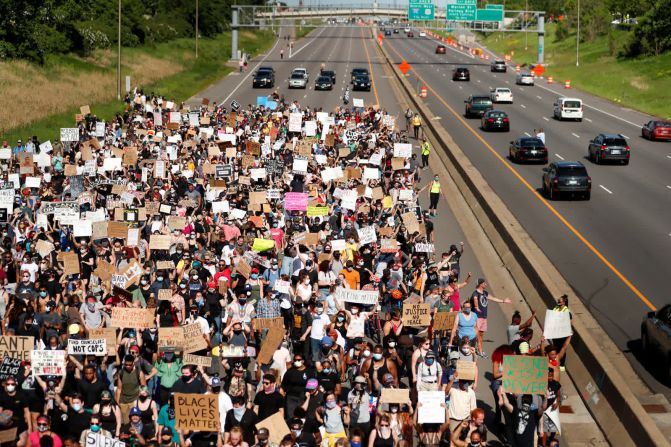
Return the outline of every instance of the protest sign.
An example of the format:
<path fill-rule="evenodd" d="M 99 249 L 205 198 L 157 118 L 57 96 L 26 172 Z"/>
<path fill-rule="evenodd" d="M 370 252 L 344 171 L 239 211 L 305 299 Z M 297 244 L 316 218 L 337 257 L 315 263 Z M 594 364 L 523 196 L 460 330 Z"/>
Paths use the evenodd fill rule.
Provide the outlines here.
<path fill-rule="evenodd" d="M 373 291 L 346 289 L 342 287 L 338 287 L 336 290 L 336 300 L 342 302 L 359 303 L 357 304 L 370 305 L 377 304 L 379 300 L 379 291 L 375 290 Z"/>
<path fill-rule="evenodd" d="M 272 359 L 273 354 L 278 348 L 284 337 L 284 330 L 276 327 L 270 328 L 262 345 L 259 353 L 257 359 L 258 365 L 263 365 L 269 363 Z"/>
<path fill-rule="evenodd" d="M 308 206 L 307 209 L 307 215 L 308 217 L 312 217 L 325 216 L 329 214 L 329 207 L 325 206 Z"/>
<path fill-rule="evenodd" d="M 545 395 L 547 391 L 548 376 L 548 357 L 542 356 L 505 355 L 503 359 L 503 374 L 502 378 L 504 391 L 509 393 L 520 394 L 540 394 Z"/>
<path fill-rule="evenodd" d="M 459 380 L 474 381 L 476 377 L 476 369 L 475 362 L 466 360 L 457 360 L 457 372 Z"/>
<path fill-rule="evenodd" d="M 285 281 L 279 279 L 275 281 L 274 289 L 281 293 L 285 294 L 289 294 L 290 292 L 290 287 L 291 283 L 289 281 Z"/>
<path fill-rule="evenodd" d="M 180 325 L 176 327 L 158 327 L 158 344 L 159 348 L 173 348 L 181 351 L 183 348 L 185 343 L 184 330 Z"/>
<path fill-rule="evenodd" d="M 445 393 L 442 391 L 418 391 L 418 402 L 422 402 L 422 405 L 418 407 L 417 423 L 422 424 L 443 424 L 445 421 L 446 410 L 445 412 Z"/>
<path fill-rule="evenodd" d="M 289 118 L 289 126 L 288 131 L 291 132 L 301 132 L 302 130 L 302 114 L 300 113 L 290 113 Z"/>
<path fill-rule="evenodd" d="M 568 312 L 564 312 L 551 310 L 547 310 L 545 315 L 544 330 L 543 334 L 546 339 L 550 340 L 568 337 L 572 335 L 572 331 L 570 313 Z"/>
<path fill-rule="evenodd" d="M 196 323 L 189 324 L 182 326 L 184 333 L 184 352 L 191 353 L 202 350 L 207 349 L 208 345 L 204 337 L 202 328 L 200 324 L 196 322 Z"/>
<path fill-rule="evenodd" d="M 266 428 L 269 434 L 269 441 L 275 445 L 280 445 L 285 436 L 291 433 L 281 412 L 275 412 L 275 413 L 255 425 L 257 429 Z"/>
<path fill-rule="evenodd" d="M 109 355 L 114 355 L 116 351 L 116 328 L 96 328 L 94 329 L 89 329 L 88 332 L 89 339 L 105 339 L 107 350 Z"/>
<path fill-rule="evenodd" d="M 403 307 L 402 321 L 405 326 L 414 327 L 428 326 L 431 322 L 430 305 L 422 303 L 416 304 L 404 304 Z"/>
<path fill-rule="evenodd" d="M 173 295 L 172 290 L 170 289 L 159 289 L 158 292 L 158 299 L 159 301 L 164 300 L 171 300 Z"/>
<path fill-rule="evenodd" d="M 50 375 L 57 376 L 66 376 L 66 367 L 66 352 L 63 350 L 33 350 L 30 357 L 33 375 L 38 376 Z"/>
<path fill-rule="evenodd" d="M 179 430 L 190 431 L 197 431 L 215 432 L 220 431 L 220 422 L 218 402 L 218 395 L 214 394 L 190 394 L 176 393 L 174 396 L 175 420 L 175 428 Z"/>
<path fill-rule="evenodd" d="M 393 153 L 393 157 L 402 158 L 410 158 L 412 155 L 412 144 L 408 143 L 394 143 Z"/>
<path fill-rule="evenodd" d="M 394 389 L 384 387 L 386 388 L 382 388 L 382 393 L 380 399 L 380 403 L 389 403 L 408 404 L 410 400 L 409 389 Z"/>
<path fill-rule="evenodd" d="M 228 345 L 222 345 L 220 348 L 220 356 L 226 358 L 240 358 L 245 357 L 245 350 L 244 346 Z"/>
<path fill-rule="evenodd" d="M 357 230 L 359 238 L 359 245 L 362 246 L 371 243 L 376 242 L 377 238 L 376 234 L 375 227 L 371 225 L 371 226 L 364 227 Z"/>
<path fill-rule="evenodd" d="M 150 329 L 156 325 L 154 317 L 155 313 L 155 308 L 132 308 L 112 307 L 112 313 L 111 326 L 117 328 L 127 328 Z"/>
<path fill-rule="evenodd" d="M 309 194 L 305 193 L 290 192 L 285 194 L 285 209 L 287 210 L 306 211 L 307 209 L 309 198 Z"/>
<path fill-rule="evenodd" d="M 79 140 L 79 128 L 61 128 L 60 131 L 60 141 L 63 142 L 78 142 Z"/>
<path fill-rule="evenodd" d="M 433 325 L 432 327 L 434 331 L 450 330 L 454 327 L 454 323 L 458 315 L 458 312 L 438 312 L 434 314 Z"/>
<path fill-rule="evenodd" d="M 168 235 L 160 235 L 152 234 L 150 238 L 150 248 L 153 250 L 169 250 L 171 245 L 171 237 Z"/>
<path fill-rule="evenodd" d="M 68 340 L 68 354 L 75 355 L 86 355 L 105 356 L 107 353 L 107 349 L 106 340 L 104 339 L 72 339 Z"/>
<path fill-rule="evenodd" d="M 399 242 L 394 239 L 382 239 L 380 242 L 380 251 L 383 253 L 394 253 L 398 251 L 398 243 Z"/>
<path fill-rule="evenodd" d="M 10 357 L 4 357 L 0 365 L 0 381 L 4 381 L 6 379 L 10 377 L 17 379 L 21 371 L 22 360 Z"/>
<path fill-rule="evenodd" d="M 30 360 L 30 353 L 34 347 L 34 337 L 30 336 L 0 336 L 0 358 L 9 357 L 21 360 L 28 361 Z"/>
<path fill-rule="evenodd" d="M 126 443 L 117 439 L 110 437 L 105 436 L 100 433 L 95 433 L 90 430 L 87 430 L 85 445 L 81 447 L 126 447 Z"/>
<path fill-rule="evenodd" d="M 414 247 L 415 252 L 433 253 L 435 251 L 435 247 L 434 244 L 428 243 L 416 243 Z"/>
<path fill-rule="evenodd" d="M 9 429 L 0 431 L 0 444 L 7 443 L 11 443 L 16 442 L 17 438 L 17 427 L 16 427 Z"/>
<path fill-rule="evenodd" d="M 212 357 L 206 356 L 201 356 L 188 353 L 183 354 L 183 365 L 190 365 L 201 366 L 205 368 L 210 368 L 212 365 Z"/>
<path fill-rule="evenodd" d="M 258 330 L 269 329 L 272 327 L 275 327 L 283 329 L 284 327 L 284 317 L 277 317 L 275 318 L 256 318 L 253 320 L 254 328 Z"/>

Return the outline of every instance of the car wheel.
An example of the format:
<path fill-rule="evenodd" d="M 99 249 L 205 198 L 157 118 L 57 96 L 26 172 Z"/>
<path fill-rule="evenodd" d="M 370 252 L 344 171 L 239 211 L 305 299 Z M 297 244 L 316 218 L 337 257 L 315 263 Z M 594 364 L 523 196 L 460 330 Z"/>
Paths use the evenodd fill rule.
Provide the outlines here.
<path fill-rule="evenodd" d="M 577 120 L 578 122 L 582 122 L 583 119 L 582 118 L 578 118 Z"/>
<path fill-rule="evenodd" d="M 629 165 L 629 160 L 624 160 L 623 159 L 622 164 L 626 166 Z"/>
<path fill-rule="evenodd" d="M 584 198 L 584 200 L 589 201 L 591 197 L 591 191 L 587 191 L 589 192 L 585 192 L 583 196 Z"/>

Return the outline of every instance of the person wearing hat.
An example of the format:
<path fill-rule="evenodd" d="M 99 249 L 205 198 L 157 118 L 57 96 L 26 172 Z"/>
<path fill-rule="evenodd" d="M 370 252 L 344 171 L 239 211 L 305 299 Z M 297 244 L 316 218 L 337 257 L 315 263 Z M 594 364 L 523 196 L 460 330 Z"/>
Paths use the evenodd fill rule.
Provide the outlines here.
<path fill-rule="evenodd" d="M 313 432 L 310 427 L 306 427 L 302 419 L 293 416 L 288 425 L 291 432 L 292 441 L 294 446 L 307 447 L 317 447 L 317 439 L 322 439 L 318 429 Z"/>
<path fill-rule="evenodd" d="M 46 437 L 51 437 L 53 447 L 60 447 L 64 444 L 59 436 L 51 430 L 51 422 L 50 417 L 44 414 L 40 414 L 36 420 L 36 430 L 29 433 L 28 438 L 29 445 L 34 446 L 41 446 L 41 438 Z"/>
<path fill-rule="evenodd" d="M 103 390 L 100 395 L 99 402 L 94 405 L 92 411 L 93 415 L 99 415 L 99 423 L 103 429 L 117 436 L 120 432 L 122 421 L 121 413 L 119 407 L 112 399 L 112 393 L 108 390 Z"/>
<path fill-rule="evenodd" d="M 122 425 L 119 436 L 119 440 L 126 442 L 127 445 L 145 445 L 147 440 L 153 436 L 154 429 L 153 424 L 149 425 L 142 423 L 142 413 L 138 407 L 131 407 L 129 414 L 129 422 Z"/>
<path fill-rule="evenodd" d="M 252 447 L 276 447 L 278 444 L 272 443 L 269 439 L 270 433 L 268 428 L 262 427 L 257 430 L 256 437 L 257 443 Z"/>
<path fill-rule="evenodd" d="M 487 328 L 488 304 L 490 300 L 501 304 L 510 304 L 512 301 L 508 298 L 501 299 L 493 296 L 486 290 L 487 286 L 486 280 L 482 278 L 478 279 L 476 288 L 472 294 L 470 299 L 473 311 L 477 316 L 478 318 L 476 322 L 478 352 L 481 357 L 487 358 L 487 355 L 483 349 L 483 338 Z"/>
<path fill-rule="evenodd" d="M 140 386 L 140 391 L 138 399 L 134 404 L 135 408 L 140 409 L 142 422 L 150 428 L 151 435 L 148 437 L 153 438 L 158 431 L 157 417 L 158 415 L 158 407 L 154 401 L 151 398 L 149 390 L 147 386 Z"/>
<path fill-rule="evenodd" d="M 418 362 L 416 375 L 417 381 L 416 385 L 417 391 L 437 391 L 440 387 L 440 380 L 442 377 L 442 368 L 441 363 L 437 362 L 435 353 L 432 351 L 428 351 L 424 358 L 423 362 Z"/>
<path fill-rule="evenodd" d="M 161 430 L 158 437 L 159 442 L 161 447 L 178 447 L 184 445 L 181 439 L 181 436 L 177 432 L 173 433 L 173 430 L 169 426 L 164 426 Z M 179 438 L 175 441 L 175 437 Z"/>
<path fill-rule="evenodd" d="M 363 375 L 357 375 L 354 380 L 353 388 L 348 395 L 347 401 L 351 408 L 350 415 L 350 430 L 359 429 L 366 434 L 363 439 L 367 438 L 367 434 L 370 430 L 370 414 L 369 410 L 370 400 L 370 395 L 368 391 L 368 381 Z"/>

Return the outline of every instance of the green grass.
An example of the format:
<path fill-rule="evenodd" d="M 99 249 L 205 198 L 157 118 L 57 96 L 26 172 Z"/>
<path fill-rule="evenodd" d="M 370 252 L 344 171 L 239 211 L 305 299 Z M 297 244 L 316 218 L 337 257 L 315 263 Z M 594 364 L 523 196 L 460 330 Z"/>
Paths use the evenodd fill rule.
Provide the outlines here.
<path fill-rule="evenodd" d="M 667 119 L 671 119 L 671 51 L 659 56 L 636 59 L 618 59 L 616 55 L 626 40 L 628 31 L 614 30 L 610 43 L 608 36 L 597 37 L 593 42 L 582 42 L 580 46 L 580 65 L 576 68 L 576 34 L 571 34 L 563 41 L 555 42 L 555 25 L 548 24 L 545 41 L 546 52 L 545 56 L 546 68 L 545 77 L 552 75 L 556 83 L 562 83 L 566 80 L 570 80 L 572 86 L 602 97 L 627 107 L 635 109 Z M 513 61 L 522 64 L 535 63 L 537 58 L 537 40 L 535 35 L 529 34 L 528 50 L 525 50 L 524 33 L 489 34 L 480 40 L 484 46 L 499 54 L 509 54 L 514 51 Z"/>
<path fill-rule="evenodd" d="M 141 86 L 145 92 L 155 92 L 178 102 L 186 100 L 235 69 L 226 65 L 231 54 L 229 33 L 224 33 L 212 39 L 200 39 L 199 44 L 199 59 L 194 59 L 194 39 L 180 39 L 148 48 L 122 48 L 122 62 L 146 54 L 179 63 L 185 67 L 182 71 L 145 86 Z M 26 139 L 35 134 L 42 141 L 58 139 L 61 127 L 72 127 L 74 123 L 74 115 L 80 111 L 77 107 L 33 122 L 27 125 L 6 131 L 1 137 L 13 143 L 20 138 Z M 257 31 L 251 32 L 240 32 L 239 48 L 253 56 L 273 46 L 274 38 L 271 31 Z M 90 104 L 92 113 L 108 121 L 118 112 L 123 112 L 123 102 L 115 100 Z M 73 66 L 80 70 L 103 70 L 107 68 L 85 63 L 78 58 L 69 56 L 57 56 L 47 62 L 48 66 Z M 113 60 L 110 69 L 115 69 Z"/>
<path fill-rule="evenodd" d="M 304 37 L 312 31 L 321 24 L 321 20 L 313 19 L 309 20 L 306 20 L 304 25 L 301 25 L 297 20 L 294 25 L 295 29 L 294 31 L 295 35 L 295 40 L 297 40 Z"/>

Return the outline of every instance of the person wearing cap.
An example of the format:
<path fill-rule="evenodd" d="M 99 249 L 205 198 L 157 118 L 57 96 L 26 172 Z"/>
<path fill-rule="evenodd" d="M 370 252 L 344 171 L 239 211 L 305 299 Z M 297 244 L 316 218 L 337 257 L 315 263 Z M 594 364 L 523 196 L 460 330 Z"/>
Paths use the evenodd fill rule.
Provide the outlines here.
<path fill-rule="evenodd" d="M 99 422 L 102 428 L 103 429 L 117 436 L 119 435 L 122 423 L 122 419 L 120 409 L 117 403 L 112 400 L 112 393 L 108 390 L 101 391 L 99 402 L 94 405 L 92 412 L 95 415 L 99 415 Z"/>
<path fill-rule="evenodd" d="M 416 385 L 417 391 L 437 391 L 440 387 L 440 380 L 442 377 L 442 365 L 436 361 L 436 354 L 432 351 L 428 351 L 423 361 L 418 363 L 416 377 L 417 378 Z"/>
<path fill-rule="evenodd" d="M 41 446 L 41 440 L 43 437 L 47 437 L 51 438 L 52 446 L 55 447 L 62 447 L 63 443 L 58 434 L 54 433 L 51 429 L 51 422 L 50 417 L 44 414 L 40 414 L 36 419 L 36 430 L 29 433 L 28 436 L 28 445 L 35 446 Z"/>
<path fill-rule="evenodd" d="M 119 439 L 131 445 L 145 445 L 147 440 L 152 437 L 154 429 L 153 424 L 147 425 L 142 422 L 142 413 L 138 407 L 132 407 L 129 412 L 129 422 L 122 425 L 119 436 Z"/>
<path fill-rule="evenodd" d="M 360 275 L 358 271 L 354 269 L 354 264 L 352 260 L 347 260 L 346 267 L 341 273 L 344 277 L 349 289 L 355 290 L 359 290 L 361 287 L 361 279 Z"/>
<path fill-rule="evenodd" d="M 289 422 L 288 425 L 291 432 L 292 442 L 292 446 L 309 447 L 316 447 L 321 439 L 321 435 L 318 429 L 316 427 L 314 432 L 308 427 L 306 427 L 302 419 L 297 417 L 292 417 Z"/>
<path fill-rule="evenodd" d="M 350 414 L 350 430 L 358 429 L 367 434 L 370 430 L 370 414 L 369 410 L 370 400 L 370 396 L 368 388 L 368 381 L 363 375 L 357 375 L 354 380 L 353 389 L 348 393 L 347 402 L 351 409 Z M 364 442 L 367 437 L 368 436 L 364 436 Z"/>
<path fill-rule="evenodd" d="M 185 444 L 181 441 L 181 436 L 177 433 L 173 433 L 173 431 L 170 427 L 166 426 L 161 429 L 159 433 L 158 439 L 161 447 L 178 447 Z M 175 436 L 178 436 L 178 440 L 175 442 Z"/>
<path fill-rule="evenodd" d="M 270 433 L 268 428 L 262 427 L 257 430 L 256 437 L 257 442 L 255 443 L 253 447 L 277 447 L 277 444 L 273 443 L 269 440 Z"/>
<path fill-rule="evenodd" d="M 512 301 L 508 298 L 501 299 L 493 296 L 486 290 L 487 286 L 485 279 L 482 278 L 478 279 L 476 288 L 471 296 L 470 301 L 474 312 L 478 317 L 476 322 L 478 353 L 482 358 L 487 358 L 487 355 L 483 349 L 483 340 L 484 334 L 487 330 L 488 303 L 491 301 L 503 304 L 510 304 Z"/>
<path fill-rule="evenodd" d="M 134 407 L 140 409 L 142 423 L 151 428 L 149 431 L 151 433 L 149 437 L 153 438 L 158 431 L 158 426 L 157 422 L 158 414 L 158 407 L 155 402 L 151 399 L 150 392 L 147 386 L 140 386 L 140 391 L 138 399 L 134 404 Z"/>
<path fill-rule="evenodd" d="M 314 378 L 309 378 L 306 384 L 304 394 L 305 394 L 305 398 L 301 406 L 294 411 L 294 416 L 298 416 L 300 412 L 305 414 L 305 423 L 307 427 L 311 427 L 318 426 L 316 416 L 316 412 L 324 403 L 324 398 L 325 394 L 321 388 L 318 379 Z"/>
<path fill-rule="evenodd" d="M 449 399 L 448 414 L 450 430 L 453 431 L 458 427 L 461 422 L 468 419 L 472 411 L 477 407 L 476 392 L 472 389 L 470 381 L 463 380 L 458 378 L 458 373 L 455 373 L 445 388 L 445 393 Z M 453 386 L 455 381 L 457 381 L 457 387 Z"/>
<path fill-rule="evenodd" d="M 102 416 L 95 413 L 89 418 L 89 427 L 82 431 L 81 435 L 79 438 L 79 442 L 81 446 L 85 446 L 88 435 L 90 433 L 108 438 L 118 437 L 118 432 L 111 432 L 105 429 L 102 422 Z M 38 444 L 32 444 L 35 445 L 40 445 Z"/>

